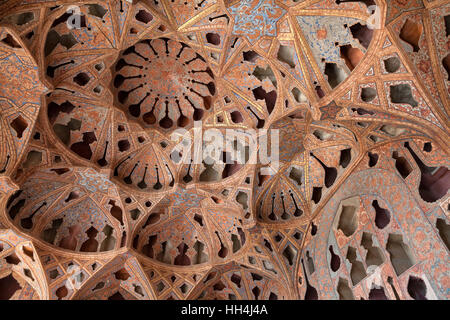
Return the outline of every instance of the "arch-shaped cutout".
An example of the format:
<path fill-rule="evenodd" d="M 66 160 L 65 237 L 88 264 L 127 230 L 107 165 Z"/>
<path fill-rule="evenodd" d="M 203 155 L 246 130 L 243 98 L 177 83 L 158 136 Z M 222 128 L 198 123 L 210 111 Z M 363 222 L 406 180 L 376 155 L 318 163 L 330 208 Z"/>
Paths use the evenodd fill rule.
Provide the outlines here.
<path fill-rule="evenodd" d="M 418 52 L 420 50 L 419 43 L 423 30 L 423 26 L 421 23 L 417 23 L 410 19 L 407 19 L 404 24 L 401 30 L 400 31 L 400 39 L 404 41 L 412 46 L 414 52 Z"/>
<path fill-rule="evenodd" d="M 338 210 L 338 222 L 337 229 L 341 229 L 345 236 L 349 237 L 354 234 L 358 226 L 358 216 L 357 211 L 359 208 L 359 198 L 355 197 L 350 199 L 344 200 L 341 204 Z"/>
<path fill-rule="evenodd" d="M 386 245 L 386 249 L 390 255 L 390 259 L 395 271 L 398 276 L 400 275 L 415 264 L 415 260 L 410 250 L 408 245 L 404 243 L 402 235 L 396 234 L 390 234 Z"/>

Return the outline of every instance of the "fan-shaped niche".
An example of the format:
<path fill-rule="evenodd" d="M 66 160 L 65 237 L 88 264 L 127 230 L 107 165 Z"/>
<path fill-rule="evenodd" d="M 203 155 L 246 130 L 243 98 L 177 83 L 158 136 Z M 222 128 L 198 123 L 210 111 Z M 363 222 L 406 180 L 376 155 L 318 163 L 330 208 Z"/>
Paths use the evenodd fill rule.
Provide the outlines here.
<path fill-rule="evenodd" d="M 266 185 L 266 191 L 261 192 L 261 196 L 256 200 L 257 216 L 258 220 L 269 222 L 279 222 L 302 217 L 304 213 L 303 202 L 299 186 L 297 186 L 295 181 L 299 181 L 299 175 L 301 171 L 293 166 L 289 178 L 283 175 L 273 179 Z"/>
<path fill-rule="evenodd" d="M 88 283 L 84 284 L 81 288 L 71 299 L 75 300 L 147 300 L 153 296 L 148 290 L 148 286 L 136 275 L 144 273 L 135 257 L 128 255 L 118 255 L 103 268 L 103 272 L 94 274 L 93 278 L 90 278 Z"/>
<path fill-rule="evenodd" d="M 216 271 L 211 272 L 217 274 L 213 277 L 207 277 L 197 292 L 194 292 L 193 299 L 208 300 L 283 300 L 288 298 L 287 292 L 281 282 L 276 279 L 269 277 L 254 269 L 250 269 L 235 265 L 226 265 Z M 249 290 L 244 289 L 249 287 Z"/>
<path fill-rule="evenodd" d="M 187 44 L 167 38 L 145 39 L 121 52 L 121 53 L 113 68 L 114 74 L 112 84 L 115 96 L 116 104 L 127 114 L 130 119 L 137 120 L 143 128 L 156 128 L 164 132 L 169 132 L 179 128 L 186 128 L 192 126 L 193 122 L 203 120 L 211 108 L 216 95 L 216 87 L 214 74 L 203 57 Z"/>
<path fill-rule="evenodd" d="M 69 221 L 74 218 L 69 216 L 69 219 L 65 219 L 65 212 L 63 212 L 62 216 L 58 216 L 51 220 L 51 222 L 47 224 L 41 234 L 43 240 L 51 244 L 56 245 L 63 249 L 74 251 L 87 252 L 99 252 L 108 251 L 116 249 L 120 241 L 121 236 L 119 232 L 114 229 L 111 222 L 106 220 L 93 226 L 89 225 L 89 222 L 81 221 Z M 85 205 L 88 207 L 92 204 L 90 203 Z M 98 211 L 96 215 L 101 215 Z"/>
<path fill-rule="evenodd" d="M 12 195 L 6 204 L 6 211 L 9 217 L 23 232 L 39 236 L 43 241 L 67 250 L 85 252 L 91 252 L 108 251 L 117 248 L 120 243 L 121 235 L 117 229 L 120 223 L 120 199 L 109 196 L 117 192 L 113 184 L 104 176 L 91 169 L 73 168 L 51 168 L 36 171 L 21 185 L 21 189 Z M 103 206 L 97 202 L 98 196 L 103 195 L 107 202 Z M 115 205 L 107 205 L 108 202 Z"/>
<path fill-rule="evenodd" d="M 113 172 L 114 179 L 139 191 L 152 192 L 161 192 L 171 188 L 175 183 L 174 170 L 172 167 L 172 162 L 167 160 L 163 151 L 157 144 L 148 144 L 139 149 L 118 160 L 115 164 Z"/>
<path fill-rule="evenodd" d="M 243 213 L 241 208 L 236 204 L 226 201 L 219 203 L 214 202 L 213 195 L 199 193 L 194 190 L 184 190 L 180 189 L 162 199 L 151 211 L 147 218 L 143 220 L 135 235 L 136 243 L 136 249 L 148 257 L 169 265 L 188 266 L 201 264 L 213 261 L 221 261 L 230 258 L 245 247 L 247 236 L 246 231 L 243 225 Z"/>
<path fill-rule="evenodd" d="M 176 147 L 171 151 L 171 159 L 182 166 L 177 173 L 181 183 L 187 184 L 199 182 L 204 183 L 213 183 L 222 181 L 238 174 L 245 166 L 253 155 L 252 152 L 256 152 L 256 142 L 252 136 L 242 131 L 210 129 L 202 131 L 202 147 L 203 153 L 199 159 L 197 156 L 195 146 L 187 141 L 196 139 L 193 135 L 184 137 Z"/>

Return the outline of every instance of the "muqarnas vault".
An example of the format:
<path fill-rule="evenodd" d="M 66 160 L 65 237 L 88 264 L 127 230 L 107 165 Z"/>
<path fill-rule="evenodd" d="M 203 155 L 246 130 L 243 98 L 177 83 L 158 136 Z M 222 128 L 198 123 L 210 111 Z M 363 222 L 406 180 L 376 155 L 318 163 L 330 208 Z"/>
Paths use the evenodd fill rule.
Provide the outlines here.
<path fill-rule="evenodd" d="M 443 0 L 204 0 L 78 1 L 0 0 L 0 299 L 36 300 L 97 299 L 324 299 L 447 299 L 449 295 L 450 199 L 449 195 L 450 3 Z M 271 172 L 271 164 L 172 161 L 176 144 L 171 135 L 181 127 L 191 133 L 201 120 L 200 135 L 207 130 L 279 130 L 279 168 Z M 235 140 L 231 146 L 248 148 L 245 141 Z"/>

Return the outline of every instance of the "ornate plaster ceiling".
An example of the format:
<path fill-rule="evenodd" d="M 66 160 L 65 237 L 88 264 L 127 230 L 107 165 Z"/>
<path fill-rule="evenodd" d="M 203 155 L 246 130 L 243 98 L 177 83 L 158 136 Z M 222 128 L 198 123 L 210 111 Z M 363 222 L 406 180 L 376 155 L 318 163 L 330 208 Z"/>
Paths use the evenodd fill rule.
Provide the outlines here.
<path fill-rule="evenodd" d="M 450 5 L 446 0 L 352 0 L 205 0 L 77 1 L 0 0 L 0 299 L 447 299 L 449 295 L 449 185 Z M 278 129 L 280 137 L 278 171 L 267 165 L 250 163 L 189 163 L 174 161 L 176 142 L 171 137 L 180 127 L 194 134 L 197 121 L 202 121 L 201 136 L 209 129 L 225 130 Z M 234 149 L 250 147 L 245 140 L 231 140 Z"/>

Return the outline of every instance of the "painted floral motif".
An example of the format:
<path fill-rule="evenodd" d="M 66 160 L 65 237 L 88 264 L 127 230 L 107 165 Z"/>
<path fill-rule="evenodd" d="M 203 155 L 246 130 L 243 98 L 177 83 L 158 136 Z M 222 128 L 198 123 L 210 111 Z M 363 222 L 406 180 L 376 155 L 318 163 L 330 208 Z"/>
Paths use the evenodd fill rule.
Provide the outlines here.
<path fill-rule="evenodd" d="M 277 35 L 277 29 L 276 25 L 286 12 L 286 10 L 277 5 L 274 0 L 243 0 L 234 5 L 229 8 L 230 13 L 234 18 L 234 26 L 233 33 L 236 35 L 241 35 L 246 36 L 251 43 L 255 42 L 264 36 L 269 36 L 273 37 Z"/>

